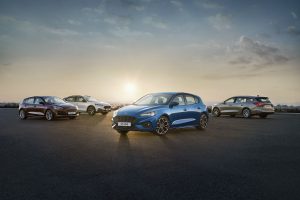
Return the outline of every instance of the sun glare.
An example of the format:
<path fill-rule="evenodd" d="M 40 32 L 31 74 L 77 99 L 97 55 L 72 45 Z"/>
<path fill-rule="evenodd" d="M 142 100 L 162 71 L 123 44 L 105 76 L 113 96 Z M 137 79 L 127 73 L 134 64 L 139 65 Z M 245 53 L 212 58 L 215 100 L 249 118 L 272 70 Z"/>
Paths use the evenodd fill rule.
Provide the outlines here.
<path fill-rule="evenodd" d="M 130 83 L 126 83 L 128 84 L 125 84 L 124 88 L 125 92 L 131 94 L 135 93 L 136 89 L 136 88 L 135 84 Z"/>

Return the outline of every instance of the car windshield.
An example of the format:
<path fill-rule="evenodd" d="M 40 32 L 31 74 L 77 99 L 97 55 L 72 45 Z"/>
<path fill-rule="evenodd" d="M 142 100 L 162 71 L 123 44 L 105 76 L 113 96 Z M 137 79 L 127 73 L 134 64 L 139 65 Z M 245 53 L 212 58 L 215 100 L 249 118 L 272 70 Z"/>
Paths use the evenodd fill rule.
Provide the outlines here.
<path fill-rule="evenodd" d="M 269 99 L 267 98 L 269 97 L 262 97 L 261 98 L 257 98 L 255 99 L 259 102 L 266 103 L 271 103 Z"/>
<path fill-rule="evenodd" d="M 90 96 L 84 96 L 87 101 L 99 101 L 97 99 Z"/>
<path fill-rule="evenodd" d="M 141 98 L 134 103 L 134 105 L 166 105 L 169 101 L 172 96 L 171 94 L 149 94 Z"/>
<path fill-rule="evenodd" d="M 48 97 L 44 97 L 45 102 L 51 104 L 60 104 L 67 103 L 65 101 L 57 97 L 50 96 Z"/>

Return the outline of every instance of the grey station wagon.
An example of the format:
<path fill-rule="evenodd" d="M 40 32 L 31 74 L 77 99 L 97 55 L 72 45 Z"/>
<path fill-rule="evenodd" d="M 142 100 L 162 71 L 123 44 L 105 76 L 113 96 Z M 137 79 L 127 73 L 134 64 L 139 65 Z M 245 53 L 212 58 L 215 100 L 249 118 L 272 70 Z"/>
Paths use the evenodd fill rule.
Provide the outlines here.
<path fill-rule="evenodd" d="M 229 116 L 233 117 L 236 115 L 241 115 L 245 118 L 249 118 L 254 115 L 258 115 L 262 118 L 266 118 L 269 114 L 273 114 L 274 112 L 274 107 L 270 101 L 268 97 L 252 96 L 236 96 L 228 99 L 221 103 L 217 104 L 213 107 L 212 114 L 217 117 L 221 115 L 231 115 Z"/>

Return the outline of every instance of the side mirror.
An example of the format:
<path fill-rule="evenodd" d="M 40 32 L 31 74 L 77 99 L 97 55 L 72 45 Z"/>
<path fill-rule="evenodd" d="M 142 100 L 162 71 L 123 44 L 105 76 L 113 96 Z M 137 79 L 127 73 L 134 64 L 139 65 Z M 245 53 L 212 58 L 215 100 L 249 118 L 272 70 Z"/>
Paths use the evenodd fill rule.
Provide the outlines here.
<path fill-rule="evenodd" d="M 177 102 L 171 102 L 169 106 L 171 108 L 172 108 L 179 105 L 179 103 Z"/>
<path fill-rule="evenodd" d="M 226 101 L 224 101 L 223 104 L 226 104 Z"/>

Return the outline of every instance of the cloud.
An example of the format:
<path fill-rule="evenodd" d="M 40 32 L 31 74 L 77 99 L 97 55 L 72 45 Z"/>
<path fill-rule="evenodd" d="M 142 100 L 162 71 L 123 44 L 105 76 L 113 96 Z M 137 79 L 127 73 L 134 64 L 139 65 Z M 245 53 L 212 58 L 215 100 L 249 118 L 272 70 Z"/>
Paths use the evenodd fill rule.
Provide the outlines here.
<path fill-rule="evenodd" d="M 294 26 L 289 26 L 287 30 L 289 34 L 299 36 L 300 34 L 300 30 L 298 29 Z"/>
<path fill-rule="evenodd" d="M 0 24 L 4 26 L 8 26 L 13 29 L 14 32 L 20 32 L 33 34 L 34 33 L 41 33 L 51 34 L 59 36 L 72 36 L 79 35 L 79 32 L 70 29 L 64 28 L 59 28 L 42 25 L 36 24 L 29 21 L 27 21 L 19 20 L 13 17 L 7 16 L 0 16 Z"/>
<path fill-rule="evenodd" d="M 218 3 L 210 1 L 204 0 L 206 1 L 201 1 L 197 3 L 200 4 L 203 8 L 208 9 L 220 9 L 224 7 L 224 6 Z"/>
<path fill-rule="evenodd" d="M 154 27 L 160 29 L 167 29 L 167 25 L 163 22 L 159 20 L 154 17 L 146 17 L 146 19 L 145 17 L 143 21 L 144 23 L 144 24 L 153 26 Z"/>
<path fill-rule="evenodd" d="M 137 11 L 142 11 L 144 10 L 146 6 L 145 7 L 144 3 L 149 3 L 149 1 L 146 1 L 142 2 L 131 0 L 122 0 L 121 3 L 125 6 L 129 8 L 131 8 Z"/>
<path fill-rule="evenodd" d="M 135 30 L 129 29 L 131 28 L 124 26 L 126 27 L 117 27 L 110 31 L 114 36 L 119 37 L 125 38 L 126 37 L 148 37 L 152 36 L 152 34 L 148 32 L 141 31 Z"/>
<path fill-rule="evenodd" d="M 259 41 L 256 41 L 250 38 L 245 36 L 241 36 L 239 40 L 235 46 L 231 49 L 229 50 L 231 55 L 234 58 L 230 59 L 229 64 L 236 65 L 251 66 L 249 67 L 262 68 L 267 67 L 273 65 L 283 64 L 290 60 L 289 59 L 289 58 L 281 54 L 279 48 L 274 47 L 263 43 Z"/>
<path fill-rule="evenodd" d="M 76 20 L 68 19 L 70 20 L 67 20 L 68 23 L 72 25 L 78 26 L 81 25 L 81 22 Z"/>
<path fill-rule="evenodd" d="M 298 19 L 298 17 L 296 13 L 292 11 L 291 14 L 294 19 Z"/>
<path fill-rule="evenodd" d="M 127 25 L 131 24 L 131 18 L 127 16 L 120 16 L 116 15 L 112 15 L 110 16 L 106 16 L 108 17 L 104 18 L 104 22 L 112 25 L 121 26 L 129 26 Z"/>
<path fill-rule="evenodd" d="M 181 11 L 182 13 L 183 9 L 183 5 L 181 1 L 177 0 L 171 0 L 170 3 L 174 6 L 178 8 L 180 12 Z"/>
<path fill-rule="evenodd" d="M 218 13 L 214 16 L 210 16 L 208 19 L 208 21 L 211 26 L 219 31 L 226 30 L 226 29 L 230 29 L 232 26 L 232 22 L 231 17 L 230 15 L 226 15 Z"/>

